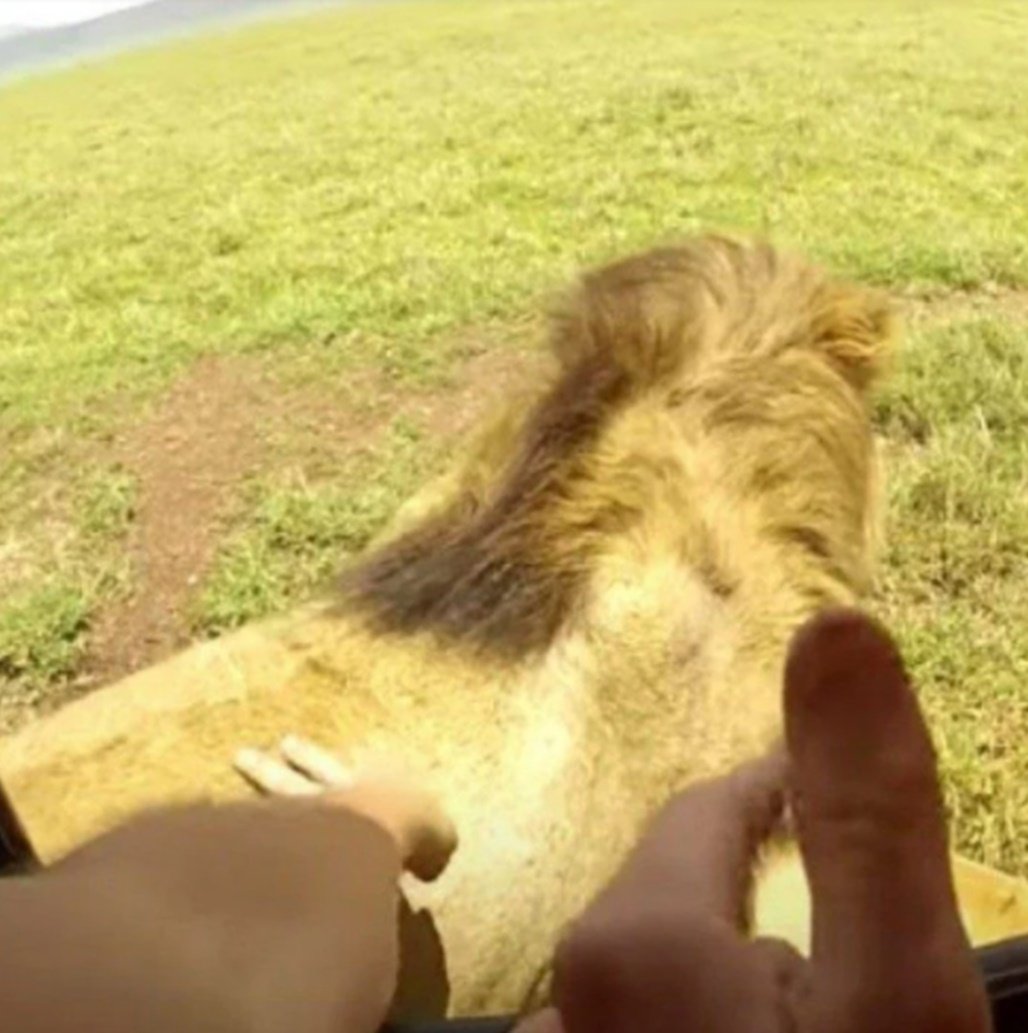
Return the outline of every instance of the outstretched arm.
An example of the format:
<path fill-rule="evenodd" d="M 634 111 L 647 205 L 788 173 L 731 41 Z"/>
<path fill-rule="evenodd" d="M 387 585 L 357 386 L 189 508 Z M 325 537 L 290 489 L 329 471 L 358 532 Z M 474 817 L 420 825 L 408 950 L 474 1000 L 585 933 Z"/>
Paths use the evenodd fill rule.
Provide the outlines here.
<path fill-rule="evenodd" d="M 452 829 L 422 792 L 402 783 L 368 780 L 305 800 L 275 800 L 220 807 L 194 806 L 145 815 L 83 847 L 42 874 L 0 882 L 0 924 L 5 942 L 0 972 L 0 1024 L 11 1033 L 125 1033 L 200 1030 L 208 1032 L 372 1033 L 382 1021 L 394 993 L 397 970 L 398 877 L 404 864 L 427 876 L 440 872 L 455 844 Z"/>

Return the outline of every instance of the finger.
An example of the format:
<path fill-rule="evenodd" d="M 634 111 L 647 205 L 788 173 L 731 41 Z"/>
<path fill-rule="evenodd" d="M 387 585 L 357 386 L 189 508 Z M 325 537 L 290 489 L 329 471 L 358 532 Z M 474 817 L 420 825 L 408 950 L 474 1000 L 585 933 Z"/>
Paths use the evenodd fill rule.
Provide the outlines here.
<path fill-rule="evenodd" d="M 787 665 L 785 697 L 786 731 L 793 762 L 793 784 L 798 832 L 816 897 L 815 940 L 835 930 L 852 942 L 855 922 L 875 928 L 884 921 L 893 929 L 897 918 L 951 905 L 945 826 L 932 746 L 898 654 L 887 635 L 860 614 L 843 611 L 817 617 L 797 634 Z"/>
<path fill-rule="evenodd" d="M 680 794 L 658 814 L 608 891 L 606 897 L 631 902 L 663 897 L 708 918 L 720 919 L 740 931 L 744 928 L 756 854 L 779 820 L 784 798 L 785 754 L 777 751 L 772 755 L 742 767 L 727 776 L 700 783 Z"/>
<path fill-rule="evenodd" d="M 320 792 L 322 788 L 285 764 L 259 751 L 251 749 L 242 749 L 234 757 L 234 768 L 259 791 L 272 795 L 293 797 L 310 796 Z"/>
<path fill-rule="evenodd" d="M 280 753 L 290 765 L 325 788 L 346 788 L 353 785 L 354 778 L 350 770 L 339 761 L 334 755 L 309 741 L 296 736 L 288 736 L 280 743 Z"/>
<path fill-rule="evenodd" d="M 968 978 L 970 955 L 959 920 L 950 869 L 942 800 L 931 739 L 895 646 L 884 631 L 859 613 L 835 610 L 814 619 L 799 632 L 790 651 L 786 670 L 785 705 L 786 736 L 791 756 L 796 827 L 811 887 L 813 910 L 812 953 L 816 965 L 855 985 L 883 987 L 890 978 L 907 980 L 907 994 L 918 996 L 910 982 L 917 957 L 928 959 L 936 967 L 925 975 L 928 982 L 951 984 Z"/>

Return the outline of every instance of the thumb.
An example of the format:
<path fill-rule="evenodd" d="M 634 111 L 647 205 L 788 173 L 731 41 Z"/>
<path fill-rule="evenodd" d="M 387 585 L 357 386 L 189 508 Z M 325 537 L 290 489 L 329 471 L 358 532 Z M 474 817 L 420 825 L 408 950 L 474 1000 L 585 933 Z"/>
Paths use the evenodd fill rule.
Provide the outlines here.
<path fill-rule="evenodd" d="M 797 831 L 810 883 L 813 907 L 812 951 L 816 986 L 863 994 L 871 986 L 878 995 L 892 991 L 906 999 L 916 998 L 918 977 L 922 975 L 928 999 L 940 1000 L 939 986 L 948 987 L 947 1006 L 953 1006 L 955 992 L 972 1015 L 983 1004 L 968 945 L 959 918 L 949 862 L 946 826 L 933 746 L 898 652 L 886 632 L 856 611 L 831 611 L 813 619 L 795 637 L 787 663 L 785 694 L 786 737 L 792 761 L 792 787 Z"/>

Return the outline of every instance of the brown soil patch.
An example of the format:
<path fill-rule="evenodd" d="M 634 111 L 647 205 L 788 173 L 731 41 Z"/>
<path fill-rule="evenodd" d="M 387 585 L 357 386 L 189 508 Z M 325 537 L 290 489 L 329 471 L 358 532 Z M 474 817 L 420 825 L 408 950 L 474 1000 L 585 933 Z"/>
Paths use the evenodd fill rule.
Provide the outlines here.
<path fill-rule="evenodd" d="M 138 479 L 137 515 L 130 544 L 135 586 L 130 596 L 100 615 L 92 630 L 88 670 L 92 680 L 104 680 L 151 662 L 182 644 L 187 634 L 182 615 L 187 596 L 214 556 L 218 516 L 242 479 L 252 470 L 261 453 L 261 419 L 273 397 L 270 386 L 255 363 L 205 357 L 173 386 L 144 424 L 114 444 L 114 457 Z"/>
<path fill-rule="evenodd" d="M 127 428 L 113 444 L 111 459 L 132 472 L 138 483 L 137 509 L 129 545 L 133 586 L 130 595 L 108 606 L 94 621 L 81 687 L 106 682 L 157 661 L 189 642 L 188 605 L 214 558 L 222 529 L 246 477 L 278 468 L 293 468 L 312 478 L 328 474 L 351 456 L 372 446 L 398 416 L 404 416 L 432 435 L 454 438 L 541 370 L 543 355 L 512 342 L 486 339 L 465 350 L 466 359 L 445 387 L 419 390 L 397 384 L 378 371 L 355 371 L 328 387 L 307 384 L 286 388 L 255 361 L 232 358 L 203 358 L 171 387 L 141 426 Z"/>
<path fill-rule="evenodd" d="M 937 288 L 902 291 L 897 294 L 897 300 L 901 311 L 913 325 L 979 318 L 1005 318 L 1017 321 L 1028 321 L 1028 290 L 1009 288 L 994 284 L 988 284 L 974 290 L 966 291 Z"/>
<path fill-rule="evenodd" d="M 452 387 L 409 397 L 404 411 L 429 433 L 444 438 L 452 438 L 466 432 L 505 400 L 523 389 L 540 376 L 549 361 L 549 354 L 536 349 L 504 347 L 497 349 L 483 349 L 470 354 L 459 371 Z"/>

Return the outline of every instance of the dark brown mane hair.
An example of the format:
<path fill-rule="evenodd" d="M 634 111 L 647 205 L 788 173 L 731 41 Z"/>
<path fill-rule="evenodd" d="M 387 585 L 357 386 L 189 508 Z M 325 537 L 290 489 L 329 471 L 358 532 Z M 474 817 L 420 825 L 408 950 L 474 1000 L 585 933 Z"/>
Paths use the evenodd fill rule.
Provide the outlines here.
<path fill-rule="evenodd" d="M 489 650 L 519 657 L 548 646 L 583 597 L 595 551 L 606 532 L 632 518 L 613 499 L 576 509 L 571 499 L 595 474 L 589 460 L 594 447 L 614 413 L 646 392 L 661 391 L 662 406 L 676 393 L 685 395 L 698 367 L 742 355 L 773 364 L 778 355 L 797 350 L 814 354 L 819 365 L 832 368 L 859 393 L 874 376 L 889 312 L 872 294 L 831 280 L 807 264 L 784 261 L 772 247 L 704 236 L 679 246 L 652 250 L 586 273 L 551 312 L 550 344 L 560 363 L 560 373 L 523 420 L 515 444 L 482 492 L 465 491 L 453 504 L 358 561 L 341 579 L 344 602 L 364 612 L 382 631 L 430 631 Z"/>

